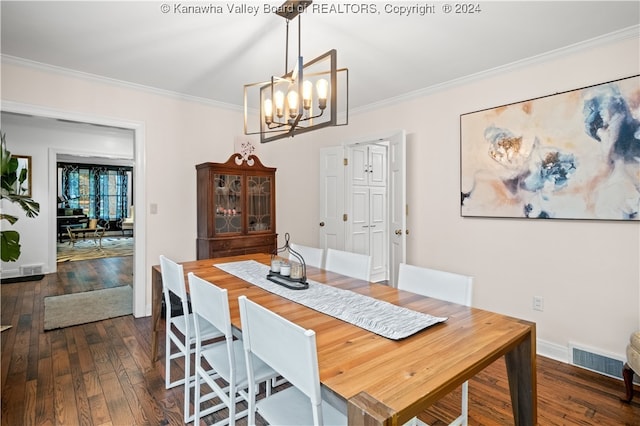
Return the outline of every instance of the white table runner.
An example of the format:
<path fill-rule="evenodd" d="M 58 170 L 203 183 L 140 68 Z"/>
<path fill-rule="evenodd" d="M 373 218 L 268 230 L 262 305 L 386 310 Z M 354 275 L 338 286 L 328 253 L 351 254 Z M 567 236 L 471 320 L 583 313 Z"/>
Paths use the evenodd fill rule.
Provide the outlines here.
<path fill-rule="evenodd" d="M 290 300 L 357 326 L 387 338 L 397 340 L 405 338 L 423 329 L 435 324 L 446 321 L 447 317 L 436 317 L 399 306 L 351 291 L 337 288 L 314 281 L 308 280 L 309 288 L 304 290 L 292 290 L 268 280 L 266 276 L 269 271 L 269 266 L 250 260 L 218 264 L 214 266 L 245 281 Z"/>

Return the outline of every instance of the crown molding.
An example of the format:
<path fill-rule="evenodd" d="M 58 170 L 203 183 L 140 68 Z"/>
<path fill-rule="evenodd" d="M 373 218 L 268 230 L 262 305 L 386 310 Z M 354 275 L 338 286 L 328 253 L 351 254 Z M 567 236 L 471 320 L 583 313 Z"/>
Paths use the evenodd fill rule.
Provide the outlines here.
<path fill-rule="evenodd" d="M 594 38 L 586 40 L 541 54 L 473 74 L 451 80 L 438 84 L 404 94 L 378 102 L 370 104 L 350 110 L 350 114 L 356 114 L 370 111 L 390 106 L 459 86 L 520 69 L 526 67 L 549 61 L 557 58 L 591 49 L 615 42 L 633 38 L 640 41 L 640 25 L 636 25 Z"/>
<path fill-rule="evenodd" d="M 79 71 L 57 66 L 39 62 L 5 54 L 1 54 L 0 57 L 3 64 L 10 64 L 47 72 L 49 72 L 68 77 L 76 78 L 88 81 L 117 86 L 123 88 L 127 88 L 181 100 L 199 103 L 218 108 L 236 111 L 243 111 L 242 106 L 230 104 L 199 97 L 139 84 Z"/>
<path fill-rule="evenodd" d="M 438 84 L 356 108 L 350 109 L 350 114 L 362 113 L 390 106 L 435 93 L 458 86 L 537 64 L 549 61 L 560 57 L 631 38 L 640 39 L 640 25 L 636 25 L 627 28 L 594 38 L 583 41 L 528 58 Z M 90 81 L 143 91 L 150 93 L 203 104 L 218 108 L 242 112 L 243 106 L 225 103 L 203 98 L 106 77 L 43 63 L 9 55 L 1 54 L 0 56 L 2 63 L 12 64 Z"/>

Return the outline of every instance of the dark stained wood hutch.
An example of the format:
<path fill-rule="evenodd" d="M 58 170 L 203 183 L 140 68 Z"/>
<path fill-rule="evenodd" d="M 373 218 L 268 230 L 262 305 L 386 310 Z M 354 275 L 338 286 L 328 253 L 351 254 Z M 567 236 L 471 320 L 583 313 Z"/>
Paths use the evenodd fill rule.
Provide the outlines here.
<path fill-rule="evenodd" d="M 276 252 L 277 244 L 277 236 L 275 228 L 275 176 L 276 168 L 265 167 L 257 157 L 251 154 L 245 161 L 241 154 L 234 154 L 224 163 L 213 163 L 209 162 L 196 165 L 197 177 L 197 258 L 202 259 L 243 254 Z"/>

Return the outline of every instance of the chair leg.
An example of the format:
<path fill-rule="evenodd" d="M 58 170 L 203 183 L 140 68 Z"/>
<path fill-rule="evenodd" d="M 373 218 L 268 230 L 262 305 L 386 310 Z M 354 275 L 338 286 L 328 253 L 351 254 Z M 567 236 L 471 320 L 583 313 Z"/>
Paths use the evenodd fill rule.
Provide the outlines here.
<path fill-rule="evenodd" d="M 165 389 L 169 389 L 171 381 L 170 380 L 170 367 L 171 359 L 170 344 L 171 346 L 168 330 L 166 330 L 165 347 Z M 167 318 L 167 324 L 170 324 L 170 318 Z"/>
<path fill-rule="evenodd" d="M 200 394 L 201 390 L 200 377 L 200 373 L 198 369 L 200 361 L 196 356 L 196 364 L 194 367 L 195 373 L 194 396 L 194 410 L 193 421 L 195 426 L 200 424 L 200 415 L 201 417 L 200 406 L 201 402 L 200 401 L 201 396 Z M 185 418 L 185 423 L 189 423 L 188 422 Z M 186 413 L 186 406 L 185 411 Z"/>
<path fill-rule="evenodd" d="M 190 373 L 190 369 L 191 359 L 190 355 L 185 355 L 185 364 L 184 371 L 185 369 L 184 390 L 184 420 L 185 424 L 190 422 L 192 420 L 190 417 L 190 392 L 191 386 Z"/>
<path fill-rule="evenodd" d="M 624 381 L 625 387 L 625 397 L 620 399 L 624 402 L 630 403 L 633 398 L 634 394 L 633 383 L 633 378 L 634 372 L 628 364 L 629 363 L 625 363 L 622 373 Z"/>
<path fill-rule="evenodd" d="M 461 414 L 462 426 L 467 426 L 468 424 L 468 381 L 463 383 L 462 388 Z"/>

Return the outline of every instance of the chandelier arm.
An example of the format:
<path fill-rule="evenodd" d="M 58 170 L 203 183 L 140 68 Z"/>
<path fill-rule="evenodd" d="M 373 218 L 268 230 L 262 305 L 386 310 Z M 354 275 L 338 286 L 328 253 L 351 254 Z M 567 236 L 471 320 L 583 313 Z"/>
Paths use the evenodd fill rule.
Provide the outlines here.
<path fill-rule="evenodd" d="M 286 21 L 286 30 L 285 51 L 285 63 L 284 74 L 286 75 L 288 72 L 288 60 L 289 40 L 289 24 L 290 20 L 288 18 Z"/>
<path fill-rule="evenodd" d="M 302 16 L 298 15 L 298 57 L 299 59 L 302 55 L 301 54 L 301 17 Z"/>
<path fill-rule="evenodd" d="M 320 113 L 313 116 L 309 116 L 302 118 L 299 120 L 297 121 L 306 121 L 312 119 L 318 118 L 322 116 L 324 113 L 324 108 Z"/>

